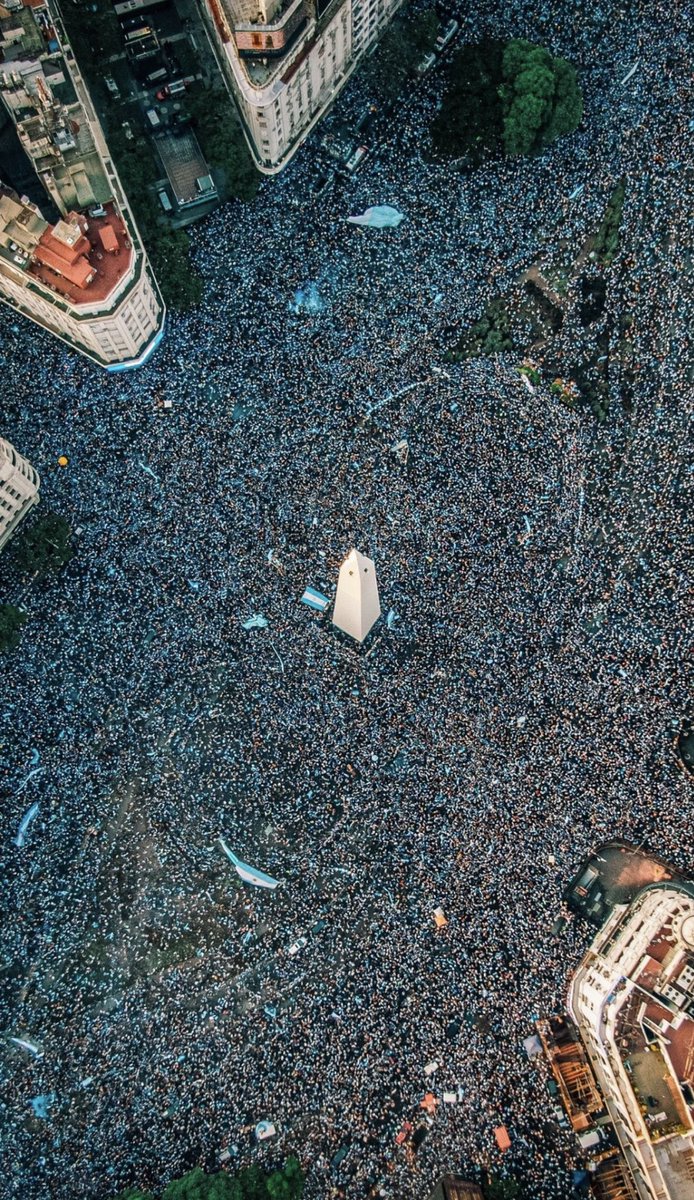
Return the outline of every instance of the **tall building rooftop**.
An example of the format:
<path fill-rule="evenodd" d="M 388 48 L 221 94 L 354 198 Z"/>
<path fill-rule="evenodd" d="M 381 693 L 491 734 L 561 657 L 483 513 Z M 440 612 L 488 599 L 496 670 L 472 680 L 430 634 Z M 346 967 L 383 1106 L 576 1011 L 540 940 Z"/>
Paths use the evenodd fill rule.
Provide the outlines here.
<path fill-rule="evenodd" d="M 103 216 L 93 217 L 73 212 L 53 226 L 44 220 L 33 205 L 26 204 L 6 190 L 0 189 L 0 254 L 38 281 L 76 306 L 98 303 L 109 298 L 130 268 L 134 253 L 125 224 L 112 203 L 105 205 Z"/>
<path fill-rule="evenodd" d="M 638 1196 L 645 1200 L 694 1200 L 694 888 L 689 882 L 671 882 L 646 885 L 629 903 L 616 906 L 596 936 L 572 983 L 570 1008 L 593 1065 Z"/>

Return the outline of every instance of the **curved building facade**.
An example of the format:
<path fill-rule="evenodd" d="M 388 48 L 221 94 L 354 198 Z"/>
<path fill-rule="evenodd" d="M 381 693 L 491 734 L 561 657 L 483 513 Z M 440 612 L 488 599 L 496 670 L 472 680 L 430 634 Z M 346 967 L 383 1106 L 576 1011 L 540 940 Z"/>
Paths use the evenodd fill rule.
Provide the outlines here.
<path fill-rule="evenodd" d="M 40 478 L 38 474 L 28 461 L 7 440 L 0 438 L 0 549 L 4 546 L 33 506 L 39 501 Z"/>
<path fill-rule="evenodd" d="M 238 106 L 251 152 L 260 171 L 275 174 L 285 166 L 315 124 L 328 109 L 366 51 L 377 42 L 402 0 L 294 0 L 206 0 L 205 13 L 219 49 L 220 64 Z"/>
<path fill-rule="evenodd" d="M 606 1104 L 636 1196 L 643 1200 L 694 1200 L 694 889 L 689 883 L 654 884 L 639 891 L 630 905 L 617 905 L 597 935 L 573 978 L 568 1007 L 582 1038 Z"/>

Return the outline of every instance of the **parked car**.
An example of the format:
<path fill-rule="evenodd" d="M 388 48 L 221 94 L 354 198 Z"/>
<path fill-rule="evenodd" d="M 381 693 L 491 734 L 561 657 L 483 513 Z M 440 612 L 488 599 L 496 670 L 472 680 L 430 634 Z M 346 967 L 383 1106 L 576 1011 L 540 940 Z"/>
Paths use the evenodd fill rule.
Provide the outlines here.
<path fill-rule="evenodd" d="M 156 94 L 157 100 L 162 101 L 180 94 L 184 93 L 186 89 L 186 84 L 184 80 L 178 80 L 162 87 Z"/>
<path fill-rule="evenodd" d="M 168 69 L 165 67 L 160 67 L 147 75 L 145 81 L 147 86 L 153 86 L 160 85 L 168 76 Z"/>
<path fill-rule="evenodd" d="M 104 83 L 110 95 L 116 98 L 120 98 L 120 90 L 112 76 L 104 76 Z"/>
<path fill-rule="evenodd" d="M 451 19 L 444 28 L 436 41 L 435 48 L 439 53 L 446 49 L 455 37 L 459 30 L 459 24 L 455 19 Z"/>
<path fill-rule="evenodd" d="M 134 136 L 132 128 L 129 121 L 125 121 L 121 123 L 125 136 L 127 140 L 133 140 Z"/>

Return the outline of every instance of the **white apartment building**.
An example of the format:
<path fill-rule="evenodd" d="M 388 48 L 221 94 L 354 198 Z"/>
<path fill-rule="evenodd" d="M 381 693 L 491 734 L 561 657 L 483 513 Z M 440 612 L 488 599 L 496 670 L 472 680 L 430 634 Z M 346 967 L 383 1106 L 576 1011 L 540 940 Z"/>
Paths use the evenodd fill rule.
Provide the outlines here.
<path fill-rule="evenodd" d="M 165 308 L 103 135 L 102 127 L 64 32 L 59 12 L 52 0 L 32 0 L 25 12 L 21 0 L 9 0 L 10 8 L 18 14 L 7 19 L 0 31 L 3 60 L 0 66 L 0 100 L 15 123 L 18 136 L 43 185 L 63 217 L 52 227 L 36 206 L 0 183 L 0 299 L 111 372 L 141 365 L 163 337 Z"/>
<path fill-rule="evenodd" d="M 240 112 L 248 143 L 259 170 L 272 175 L 284 167 L 308 133 L 331 104 L 368 48 L 377 42 L 402 0 L 206 0 L 206 14 L 218 46 L 221 65 Z"/>
<path fill-rule="evenodd" d="M 138 365 L 146 359 L 158 342 L 162 332 L 164 307 L 142 251 L 135 250 L 132 232 L 114 202 L 107 203 L 98 218 L 73 212 L 53 226 L 44 220 L 36 206 L 0 186 L 0 298 L 105 368 L 118 369 Z"/>
<path fill-rule="evenodd" d="M 690 885 L 670 883 L 650 885 L 639 892 L 632 903 L 614 908 L 573 978 L 568 1008 L 579 1030 L 604 1097 L 637 1195 L 643 1200 L 694 1200 L 694 889 Z"/>
<path fill-rule="evenodd" d="M 4 546 L 33 506 L 39 501 L 39 492 L 40 480 L 38 474 L 27 460 L 17 452 L 9 442 L 0 437 L 0 549 Z"/>

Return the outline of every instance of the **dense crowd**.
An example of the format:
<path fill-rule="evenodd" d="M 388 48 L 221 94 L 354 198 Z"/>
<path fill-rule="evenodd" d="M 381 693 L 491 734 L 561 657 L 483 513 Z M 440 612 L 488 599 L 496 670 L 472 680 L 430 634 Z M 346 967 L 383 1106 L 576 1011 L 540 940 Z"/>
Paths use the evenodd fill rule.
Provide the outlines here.
<path fill-rule="evenodd" d="M 308 1172 L 308 1197 L 423 1197 L 442 1169 L 514 1171 L 537 1200 L 566 1200 L 579 1148 L 555 1121 L 541 1068 L 521 1050 L 537 1016 L 562 1009 L 568 976 L 591 935 L 575 922 L 556 935 L 562 890 L 584 854 L 605 837 L 645 840 L 684 868 L 692 862 L 686 779 L 671 748 L 687 687 L 681 630 L 686 579 L 683 526 L 691 335 L 691 14 L 656 2 L 621 11 L 618 5 L 478 4 L 461 17 L 464 35 L 529 36 L 579 66 L 587 107 L 581 130 L 536 161 L 495 162 L 463 174 L 420 153 L 443 81 L 434 74 L 401 106 L 388 135 L 359 175 L 315 200 L 307 188 L 318 139 L 247 208 L 225 207 L 192 234 L 208 290 L 199 311 L 170 319 L 166 340 L 148 366 L 128 376 L 106 376 L 3 310 L 3 432 L 42 473 L 44 503 L 72 520 L 77 556 L 58 579 L 35 583 L 22 596 L 31 618 L 20 650 L 3 662 L 0 750 L 4 771 L 2 1156 L 3 1194 L 35 1200 L 109 1196 L 132 1182 L 158 1186 L 196 1161 L 213 1168 L 225 1147 L 242 1163 L 297 1150 Z M 531 261 L 545 239 L 580 247 L 621 176 L 628 178 L 622 243 L 604 320 L 632 314 L 637 373 L 633 411 L 625 411 L 616 375 L 606 425 L 522 385 L 514 355 L 447 365 L 444 350 Z M 361 651 L 298 602 L 307 583 L 332 594 L 340 561 L 353 546 L 375 558 L 384 616 Z M 216 840 L 220 833 L 238 855 L 284 882 L 274 893 L 242 888 Z M 406 215 L 398 230 L 358 230 L 344 219 L 371 204 L 393 204 Z M 327 122 L 348 118 L 363 103 L 357 78 Z M 275 1122 L 277 1138 L 256 1147 L 250 1131 L 261 1118 Z M 40 807 L 21 847 L 14 844 L 20 820 L 34 801 Z M 427 1136 L 397 1147 L 393 1138 L 405 1119 Z M 504 1123 L 513 1143 L 502 1162 L 492 1130 Z M 428 1090 L 439 1103 L 429 1122 L 419 1104 Z M 7 587 L 23 592 L 6 551 Z M 256 613 L 267 627 L 241 628 Z M 407 463 L 391 448 L 406 439 Z M 437 905 L 449 924 L 435 930 Z"/>

